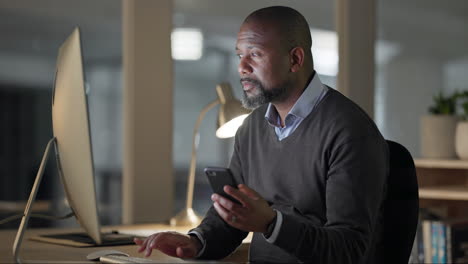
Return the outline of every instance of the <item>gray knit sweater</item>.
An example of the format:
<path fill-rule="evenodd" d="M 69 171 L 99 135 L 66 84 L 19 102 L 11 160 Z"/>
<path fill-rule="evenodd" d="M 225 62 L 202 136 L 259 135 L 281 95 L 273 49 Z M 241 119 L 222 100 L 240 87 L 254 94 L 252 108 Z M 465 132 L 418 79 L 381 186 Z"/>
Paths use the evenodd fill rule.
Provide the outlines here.
<path fill-rule="evenodd" d="M 379 263 L 380 242 L 382 223 L 382 203 L 386 187 L 386 178 L 388 174 L 388 151 L 386 143 L 373 122 L 357 105 L 338 92 L 329 88 L 328 93 L 291 135 L 279 142 L 273 129 L 264 118 L 266 105 L 257 109 L 246 119 L 236 135 L 234 151 L 230 167 L 238 183 L 244 183 L 258 192 L 277 210 L 283 214 L 283 221 L 278 237 L 273 244 L 266 241 L 262 234 L 255 233 L 250 247 L 249 258 L 251 262 L 287 263 L 296 262 L 337 263 Z M 201 259 L 218 259 L 227 256 L 239 245 L 247 233 L 229 226 L 223 221 L 212 206 L 199 227 L 195 229 L 205 238 L 206 247 Z"/>

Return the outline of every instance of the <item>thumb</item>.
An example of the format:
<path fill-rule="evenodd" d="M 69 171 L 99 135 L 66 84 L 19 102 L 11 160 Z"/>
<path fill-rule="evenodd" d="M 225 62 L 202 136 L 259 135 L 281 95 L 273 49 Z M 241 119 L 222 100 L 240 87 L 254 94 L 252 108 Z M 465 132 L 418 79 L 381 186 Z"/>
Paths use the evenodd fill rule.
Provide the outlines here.
<path fill-rule="evenodd" d="M 189 258 L 194 258 L 195 256 L 195 252 L 193 248 L 187 247 L 177 247 L 176 252 L 177 257 L 184 259 Z"/>
<path fill-rule="evenodd" d="M 239 184 L 238 187 L 239 190 L 250 198 L 254 200 L 257 200 L 261 198 L 261 196 L 254 190 L 250 188 L 246 185 L 242 184 Z"/>

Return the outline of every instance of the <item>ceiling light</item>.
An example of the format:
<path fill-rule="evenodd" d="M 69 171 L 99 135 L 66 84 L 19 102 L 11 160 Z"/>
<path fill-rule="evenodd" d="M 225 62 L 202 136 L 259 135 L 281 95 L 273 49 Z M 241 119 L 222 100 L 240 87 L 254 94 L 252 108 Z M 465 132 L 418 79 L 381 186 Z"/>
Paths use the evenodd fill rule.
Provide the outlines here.
<path fill-rule="evenodd" d="M 172 58 L 176 60 L 196 60 L 200 59 L 202 55 L 203 41 L 203 36 L 200 29 L 192 28 L 177 28 L 172 31 L 171 38 Z"/>
<path fill-rule="evenodd" d="M 311 29 L 312 41 L 312 53 L 314 60 L 314 66 L 316 71 L 321 75 L 336 76 L 338 72 L 338 42 L 337 33 L 334 31 L 314 29 Z"/>

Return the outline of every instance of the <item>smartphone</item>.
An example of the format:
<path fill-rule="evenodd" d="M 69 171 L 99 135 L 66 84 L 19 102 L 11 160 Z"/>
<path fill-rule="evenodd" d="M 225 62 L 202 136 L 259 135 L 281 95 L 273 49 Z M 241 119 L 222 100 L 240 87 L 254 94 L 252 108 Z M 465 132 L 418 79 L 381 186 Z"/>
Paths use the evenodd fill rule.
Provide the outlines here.
<path fill-rule="evenodd" d="M 205 167 L 204 171 L 209 181 L 212 188 L 213 192 L 231 200 L 232 201 L 238 204 L 242 204 L 240 202 L 231 196 L 225 193 L 223 189 L 226 184 L 232 187 L 237 189 L 237 185 L 231 172 L 229 168 L 215 167 Z"/>

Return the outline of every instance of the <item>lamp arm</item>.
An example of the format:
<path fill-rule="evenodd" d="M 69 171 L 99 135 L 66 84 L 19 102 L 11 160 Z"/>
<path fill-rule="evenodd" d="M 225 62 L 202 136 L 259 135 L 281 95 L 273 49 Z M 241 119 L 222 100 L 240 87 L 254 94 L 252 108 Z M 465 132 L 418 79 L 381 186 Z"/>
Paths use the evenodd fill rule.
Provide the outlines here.
<path fill-rule="evenodd" d="M 199 115 L 193 130 L 192 148 L 191 159 L 188 177 L 187 191 L 186 208 L 192 208 L 193 200 L 194 182 L 195 178 L 196 162 L 197 148 L 198 150 L 197 138 L 199 133 L 198 131 L 202 121 L 206 113 L 211 109 L 220 103 L 219 98 L 206 105 L 201 111 Z"/>

